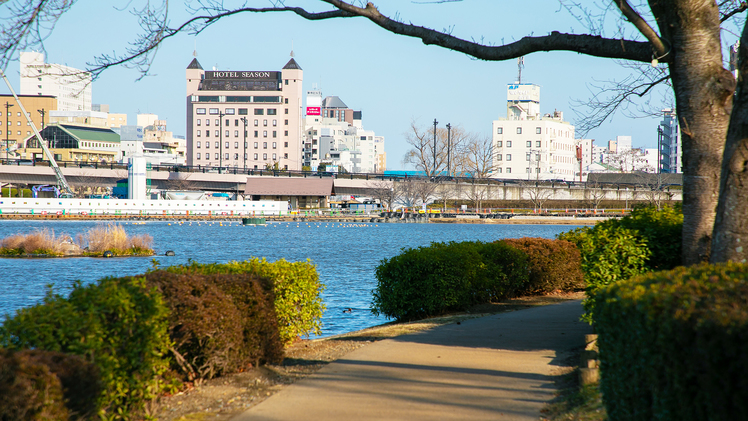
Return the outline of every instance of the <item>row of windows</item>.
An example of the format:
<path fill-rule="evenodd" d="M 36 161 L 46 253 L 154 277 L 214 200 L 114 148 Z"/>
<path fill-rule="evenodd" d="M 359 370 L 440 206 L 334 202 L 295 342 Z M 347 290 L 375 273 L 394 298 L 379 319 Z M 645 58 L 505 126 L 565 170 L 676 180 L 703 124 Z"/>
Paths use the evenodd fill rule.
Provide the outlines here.
<path fill-rule="evenodd" d="M 8 126 L 12 126 L 13 125 L 11 121 L 8 121 L 7 124 Z M 19 121 L 17 122 L 17 126 L 21 126 L 23 122 Z M 30 126 L 30 124 L 27 120 L 26 125 L 29 126 Z M 0 120 L 0 125 L 1 127 L 2 123 Z"/>
<path fill-rule="evenodd" d="M 540 127 L 536 127 L 536 134 L 542 134 L 542 128 Z M 517 127 L 516 129 L 516 133 L 518 134 L 522 134 L 522 127 Z M 497 130 L 497 134 L 503 134 L 503 129 L 502 127 L 498 127 Z"/>
<path fill-rule="evenodd" d="M 202 126 L 204 120 L 200 119 L 196 119 L 196 126 Z M 205 126 L 210 126 L 211 119 L 204 119 Z M 224 126 L 229 128 L 230 124 L 230 119 L 226 119 Z M 220 125 L 220 119 L 215 119 L 214 123 L 215 127 Z M 234 119 L 234 126 L 239 126 L 240 119 Z M 254 122 L 254 126 L 259 126 L 259 120 L 255 118 Z M 263 126 L 268 126 L 268 120 L 264 118 L 263 122 Z M 272 122 L 272 126 L 277 126 L 277 120 L 273 118 Z M 287 119 L 283 121 L 285 125 L 288 125 L 288 121 Z"/>
<path fill-rule="evenodd" d="M 496 146 L 500 148 L 503 147 L 504 142 L 502 141 L 496 141 Z M 535 141 L 535 147 L 539 148 L 542 147 L 542 141 Z M 511 148 L 512 146 L 512 141 L 506 141 L 505 143 L 507 148 Z M 528 148 L 532 147 L 533 143 L 532 141 L 526 141 L 526 147 Z"/>
<path fill-rule="evenodd" d="M 230 130 L 224 130 L 224 137 L 228 138 L 231 137 Z M 204 130 L 205 137 L 211 137 L 211 130 Z M 202 137 L 203 131 L 197 129 L 196 133 L 196 137 Z M 214 137 L 220 137 L 220 131 L 215 129 L 214 133 Z M 268 131 L 262 131 L 262 137 L 267 138 L 268 136 Z M 277 131 L 273 130 L 272 133 L 272 138 L 277 138 Z M 234 133 L 234 137 L 239 137 L 239 131 L 235 129 Z M 259 131 L 254 131 L 253 133 L 255 138 L 259 137 Z M 288 131 L 284 131 L 284 136 L 288 136 Z"/>
<path fill-rule="evenodd" d="M 504 155 L 500 154 L 496 154 L 496 160 L 499 161 L 504 161 L 502 160 L 508 161 L 512 161 L 512 155 L 510 154 L 506 154 Z M 531 159 L 531 153 L 526 153 L 526 161 L 530 161 Z M 536 154 L 535 157 L 535 161 L 540 161 L 541 157 L 540 158 L 540 154 Z"/>
<path fill-rule="evenodd" d="M 268 149 L 268 142 L 262 142 L 262 149 Z M 210 142 L 205 140 L 205 148 L 210 148 Z M 272 142 L 272 149 L 277 149 L 277 142 Z M 196 148 L 201 148 L 201 142 L 197 140 L 196 144 Z M 259 142 L 254 142 L 252 146 L 256 149 L 258 148 Z M 225 148 L 230 148 L 230 142 L 224 142 Z M 215 148 L 220 148 L 220 142 L 215 142 Z M 234 148 L 239 148 L 239 142 L 234 142 Z M 248 142 L 244 142 L 244 148 L 247 148 L 249 144 Z M 284 142 L 284 147 L 288 147 L 288 142 Z"/>
<path fill-rule="evenodd" d="M 248 108 L 240 108 L 236 109 L 232 108 L 226 108 L 222 111 L 218 108 L 196 108 L 195 110 L 196 114 L 201 115 L 209 114 L 212 115 L 218 115 L 222 113 L 223 115 L 248 115 Z M 256 115 L 277 115 L 277 108 L 271 108 L 265 109 L 261 108 L 257 108 L 252 112 Z M 289 109 L 285 107 L 284 112 L 285 114 L 289 114 Z"/>
<path fill-rule="evenodd" d="M 201 158 L 201 153 L 196 153 L 196 159 L 198 160 L 202 159 L 209 160 L 211 159 L 211 153 L 205 153 L 203 158 Z M 229 160 L 231 155 L 230 153 L 224 153 L 224 159 Z M 238 153 L 233 153 L 233 159 L 236 160 L 240 159 Z M 254 161 L 259 159 L 259 154 L 254 152 L 253 157 Z M 263 152 L 262 157 L 263 161 L 268 159 L 268 154 Z M 220 158 L 220 153 L 214 153 L 214 159 L 219 160 Z M 277 154 L 273 152 L 272 156 L 272 160 L 277 160 Z M 248 159 L 249 154 L 244 153 L 244 159 Z M 286 153 L 283 157 L 284 159 L 288 159 L 288 154 Z"/>

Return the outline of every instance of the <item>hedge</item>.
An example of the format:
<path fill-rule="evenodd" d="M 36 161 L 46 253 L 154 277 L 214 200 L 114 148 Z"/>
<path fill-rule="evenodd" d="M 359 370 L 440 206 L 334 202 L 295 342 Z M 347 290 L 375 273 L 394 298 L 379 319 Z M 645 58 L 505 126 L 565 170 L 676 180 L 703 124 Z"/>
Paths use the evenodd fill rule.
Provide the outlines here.
<path fill-rule="evenodd" d="M 102 419 L 127 419 L 144 411 L 148 402 L 155 398 L 164 386 L 161 376 L 168 368 L 167 353 L 170 343 L 167 331 L 167 310 L 160 295 L 155 289 L 146 287 L 145 279 L 141 277 L 121 278 L 106 278 L 86 286 L 76 281 L 68 299 L 53 293 L 51 288 L 41 304 L 18 310 L 13 317 L 7 316 L 0 330 L 0 346 L 12 350 L 34 349 L 61 352 L 79 355 L 96 366 L 100 372 L 103 389 L 96 401 Z"/>
<path fill-rule="evenodd" d="M 485 243 L 477 242 L 466 242 L 434 243 L 426 247 L 403 249 L 401 253 L 389 259 L 383 259 L 376 269 L 377 286 L 373 292 L 372 312 L 376 315 L 380 314 L 399 320 L 412 320 L 464 309 L 474 304 L 498 300 L 517 293 L 527 281 L 528 273 L 527 255 L 503 243 Z"/>
<path fill-rule="evenodd" d="M 13 351 L 0 349 L 0 420 L 77 420 L 94 419 L 96 414 L 96 398 L 101 390 L 101 386 L 98 369 L 78 356 L 54 352 L 35 350 Z"/>
<path fill-rule="evenodd" d="M 173 343 L 173 367 L 182 374 L 182 378 L 189 381 L 212 378 L 217 375 L 235 372 L 267 362 L 278 363 L 283 360 L 283 346 L 280 340 L 277 321 L 273 307 L 274 297 L 272 283 L 267 279 L 260 278 L 252 274 L 216 274 L 206 275 L 194 273 L 179 274 L 161 270 L 148 273 L 146 277 L 148 284 L 156 287 L 162 294 L 169 309 L 169 335 Z"/>
<path fill-rule="evenodd" d="M 602 374 L 601 387 L 609 420 L 721 420 L 748 419 L 748 292 L 748 265 L 730 263 L 715 265 L 702 265 L 649 274 L 609 285 L 595 292 L 599 304 L 596 317 Z"/>
<path fill-rule="evenodd" d="M 253 258 L 249 260 L 238 262 L 203 264 L 192 262 L 186 265 L 172 266 L 164 270 L 175 273 L 216 274 L 235 274 L 250 273 L 262 278 L 267 278 L 272 282 L 275 295 L 275 308 L 280 336 L 283 343 L 288 344 L 300 337 L 321 333 L 321 317 L 325 308 L 320 295 L 324 289 L 324 285 L 319 282 L 319 277 L 315 267 L 310 261 L 302 262 L 289 262 L 284 259 L 269 263 L 266 259 Z"/>
<path fill-rule="evenodd" d="M 575 245 L 569 241 L 526 237 L 517 239 L 506 239 L 501 241 L 527 254 L 530 268 L 529 281 L 522 294 L 537 294 L 548 293 L 560 290 L 566 292 L 584 288 L 584 278 L 581 268 L 581 254 Z"/>

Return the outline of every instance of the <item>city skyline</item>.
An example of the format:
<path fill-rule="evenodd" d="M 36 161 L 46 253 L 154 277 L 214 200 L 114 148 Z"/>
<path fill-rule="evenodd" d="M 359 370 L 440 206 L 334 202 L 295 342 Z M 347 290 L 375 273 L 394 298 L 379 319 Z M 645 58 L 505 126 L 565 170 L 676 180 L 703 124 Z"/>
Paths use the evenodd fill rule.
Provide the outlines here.
<path fill-rule="evenodd" d="M 291 14 L 254 15 L 245 14 L 224 20 L 196 36 L 181 35 L 163 44 L 153 64 L 151 75 L 136 83 L 137 71 L 121 67 L 109 69 L 93 84 L 93 103 L 109 104 L 111 112 L 127 113 L 133 122 L 136 113 L 153 113 L 166 120 L 169 129 L 178 135 L 186 135 L 184 73 L 195 52 L 205 68 L 226 71 L 263 71 L 277 69 L 289 60 L 291 51 L 305 73 L 303 92 L 317 88 L 341 98 L 354 109 L 361 110 L 369 128 L 387 139 L 388 169 L 408 168 L 401 162 L 407 148 L 404 137 L 412 119 L 426 127 L 433 119 L 487 136 L 491 135 L 491 122 L 505 115 L 506 85 L 516 81 L 517 61 L 483 62 L 443 48 L 423 45 L 420 41 L 388 33 L 362 19 L 338 19 L 320 22 L 310 22 Z M 554 1 L 544 0 L 529 16 L 521 10 L 507 11 L 495 4 L 478 6 L 472 3 L 404 4 L 392 1 L 379 2 L 383 12 L 401 11 L 401 18 L 438 29 L 451 27 L 454 35 L 465 37 L 487 36 L 486 42 L 502 44 L 530 34 L 550 31 L 583 32 L 583 28 Z M 82 68 L 98 54 L 114 51 L 121 52 L 136 35 L 137 23 L 134 17 L 103 3 L 81 0 L 60 21 L 46 43 L 47 61 Z M 526 56 L 521 81 L 542 86 L 541 113 L 561 111 L 574 123 L 572 100 L 584 100 L 593 94 L 591 84 L 598 80 L 625 77 L 628 71 L 612 60 L 555 52 Z M 633 120 L 617 115 L 613 120 L 586 135 L 600 144 L 619 135 L 631 135 L 636 146 L 656 148 L 658 117 Z M 18 87 L 18 61 L 13 61 L 7 71 L 12 83 Z M 171 18 L 176 22 L 187 15 L 176 7 Z M 80 22 L 87 22 L 86 34 L 80 32 Z M 653 102 L 661 95 L 654 93 Z"/>

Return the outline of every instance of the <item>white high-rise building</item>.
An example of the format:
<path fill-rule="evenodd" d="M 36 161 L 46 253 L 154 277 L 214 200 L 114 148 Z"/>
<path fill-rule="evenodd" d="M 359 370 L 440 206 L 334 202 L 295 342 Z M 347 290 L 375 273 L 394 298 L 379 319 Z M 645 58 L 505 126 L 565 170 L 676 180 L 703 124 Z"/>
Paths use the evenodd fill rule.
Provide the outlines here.
<path fill-rule="evenodd" d="M 681 137 L 678 125 L 678 122 L 675 110 L 671 109 L 663 109 L 663 118 L 658 127 L 658 137 L 660 146 L 661 154 L 660 164 L 661 172 L 670 173 L 682 173 L 682 158 Z"/>
<path fill-rule="evenodd" d="M 89 72 L 58 64 L 45 63 L 43 53 L 37 52 L 20 52 L 20 91 L 21 95 L 53 96 L 57 98 L 57 111 L 92 111 L 92 78 Z"/>
<path fill-rule="evenodd" d="M 493 178 L 539 180 L 559 179 L 572 181 L 579 170 L 579 163 L 576 156 L 575 126 L 563 120 L 563 113 L 555 110 L 553 114 L 540 115 L 540 87 L 533 84 L 509 84 L 507 88 L 507 118 L 501 118 L 493 122 L 493 141 L 494 149 L 493 158 Z"/>

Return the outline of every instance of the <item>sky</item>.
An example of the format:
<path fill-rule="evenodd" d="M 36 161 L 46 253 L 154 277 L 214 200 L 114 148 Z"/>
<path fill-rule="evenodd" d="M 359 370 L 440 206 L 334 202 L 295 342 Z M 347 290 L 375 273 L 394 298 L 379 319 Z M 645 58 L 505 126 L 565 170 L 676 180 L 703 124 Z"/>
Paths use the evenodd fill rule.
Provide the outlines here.
<path fill-rule="evenodd" d="M 92 85 L 93 104 L 109 104 L 110 112 L 128 114 L 128 123 L 135 124 L 136 113 L 152 113 L 167 121 L 167 129 L 177 135 L 185 135 L 186 90 L 185 71 L 196 50 L 198 60 L 205 70 L 277 71 L 290 59 L 290 52 L 304 71 L 304 92 L 317 87 L 326 96 L 339 96 L 351 109 L 363 111 L 363 127 L 385 137 L 388 170 L 407 169 L 402 159 L 408 148 L 404 138 L 413 120 L 423 128 L 432 127 L 435 118 L 441 128 L 448 123 L 485 136 L 491 135 L 492 120 L 506 116 L 506 85 L 517 80 L 517 61 L 487 62 L 436 46 L 427 46 L 418 40 L 392 34 L 361 18 L 309 21 L 290 13 L 256 14 L 245 13 L 225 19 L 197 35 L 184 34 L 168 40 L 159 49 L 149 75 L 138 82 L 139 72 L 123 67 L 108 69 Z M 460 2 L 435 3 L 382 0 L 375 3 L 385 15 L 398 16 L 403 21 L 440 30 L 447 29 L 455 36 L 497 45 L 511 42 L 527 35 L 542 35 L 553 31 L 583 33 L 585 29 L 555 0 L 510 1 L 506 0 L 467 0 Z M 44 44 L 48 61 L 83 69 L 98 55 L 123 51 L 140 30 L 136 17 L 129 12 L 139 1 L 80 0 L 60 20 Z M 562 111 L 566 120 L 575 122 L 574 101 L 587 101 L 600 81 L 624 78 L 630 72 L 614 60 L 591 57 L 569 52 L 534 53 L 525 57 L 521 82 L 541 85 L 541 113 Z M 633 147 L 656 148 L 658 117 L 633 119 L 618 115 L 587 135 L 599 146 L 619 135 L 632 136 Z M 183 2 L 171 2 L 171 24 L 175 25 L 190 16 Z M 286 6 L 299 5 L 315 11 L 328 10 L 322 2 L 311 0 L 286 0 Z M 19 86 L 18 57 L 5 71 L 16 90 Z M 246 0 L 252 7 L 270 7 L 270 0 Z"/>

